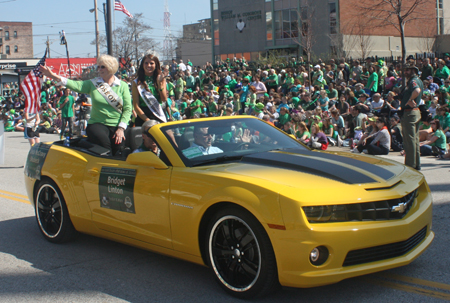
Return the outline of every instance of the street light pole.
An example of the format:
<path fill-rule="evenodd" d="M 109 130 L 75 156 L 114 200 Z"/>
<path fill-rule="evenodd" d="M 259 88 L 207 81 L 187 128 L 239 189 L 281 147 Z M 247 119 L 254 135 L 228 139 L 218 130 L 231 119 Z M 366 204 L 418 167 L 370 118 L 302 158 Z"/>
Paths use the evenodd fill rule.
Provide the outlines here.
<path fill-rule="evenodd" d="M 114 56 L 113 55 L 113 44 L 112 25 L 112 13 L 114 8 L 113 5 L 112 0 L 107 0 L 107 30 L 107 41 L 108 55 Z"/>
<path fill-rule="evenodd" d="M 97 0 L 94 0 L 95 19 L 95 25 L 96 43 L 96 56 L 98 59 L 100 51 L 99 50 L 99 34 L 98 17 L 98 13 Z"/>

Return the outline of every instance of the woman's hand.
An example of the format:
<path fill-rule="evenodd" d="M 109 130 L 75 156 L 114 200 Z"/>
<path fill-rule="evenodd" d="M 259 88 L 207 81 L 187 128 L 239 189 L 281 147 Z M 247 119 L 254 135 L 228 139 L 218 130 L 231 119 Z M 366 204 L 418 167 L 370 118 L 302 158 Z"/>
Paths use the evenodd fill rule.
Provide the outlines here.
<path fill-rule="evenodd" d="M 115 144 L 119 144 L 123 142 L 121 141 L 126 139 L 124 135 L 124 129 L 120 127 L 119 126 L 115 133 L 113 137 L 114 139 L 115 137 Z"/>
<path fill-rule="evenodd" d="M 39 70 L 42 74 L 43 75 L 47 77 L 57 81 L 57 82 L 61 82 L 61 77 L 58 75 L 52 72 L 52 71 L 49 67 L 45 65 L 41 65 L 39 68 Z"/>

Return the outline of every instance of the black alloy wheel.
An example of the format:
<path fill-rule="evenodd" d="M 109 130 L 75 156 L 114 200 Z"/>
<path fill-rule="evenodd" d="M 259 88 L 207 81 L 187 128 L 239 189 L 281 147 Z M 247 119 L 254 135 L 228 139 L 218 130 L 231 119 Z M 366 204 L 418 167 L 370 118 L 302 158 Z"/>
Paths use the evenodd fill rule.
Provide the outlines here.
<path fill-rule="evenodd" d="M 35 209 L 36 217 L 40 230 L 45 238 L 49 241 L 55 243 L 59 243 L 66 242 L 73 239 L 76 234 L 76 232 L 70 219 L 64 199 L 56 184 L 52 181 L 48 180 L 42 180 L 40 183 L 35 197 L 36 205 Z"/>
<path fill-rule="evenodd" d="M 261 225 L 252 215 L 241 209 L 234 207 L 227 207 L 219 212 L 211 222 L 208 230 L 207 245 L 207 249 L 209 262 L 212 269 L 218 282 L 226 291 L 234 296 L 244 299 L 252 298 L 264 295 L 274 290 L 279 285 L 275 258 L 270 241 L 264 229 Z"/>

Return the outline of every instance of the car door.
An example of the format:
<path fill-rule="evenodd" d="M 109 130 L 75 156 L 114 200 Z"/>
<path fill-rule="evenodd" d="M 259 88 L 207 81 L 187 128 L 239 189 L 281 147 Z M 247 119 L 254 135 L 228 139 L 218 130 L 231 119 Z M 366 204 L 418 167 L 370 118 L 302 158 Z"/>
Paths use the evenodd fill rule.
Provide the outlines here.
<path fill-rule="evenodd" d="M 172 248 L 170 230 L 168 197 L 169 199 L 169 186 L 172 168 L 158 169 L 144 165 L 132 165 L 124 161 L 102 158 L 96 158 L 97 161 L 91 161 L 86 168 L 84 182 L 84 188 L 92 215 L 92 219 L 98 228 L 117 234 L 163 247 Z"/>

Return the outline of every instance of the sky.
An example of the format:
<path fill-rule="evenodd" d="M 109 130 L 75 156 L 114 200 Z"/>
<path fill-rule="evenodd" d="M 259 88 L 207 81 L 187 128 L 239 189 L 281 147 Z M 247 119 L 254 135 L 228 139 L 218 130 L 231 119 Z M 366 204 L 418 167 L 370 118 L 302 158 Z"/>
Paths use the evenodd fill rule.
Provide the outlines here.
<path fill-rule="evenodd" d="M 95 45 L 89 43 L 95 39 L 95 16 L 89 10 L 94 8 L 94 0 L 0 0 L 0 21 L 17 21 L 33 23 L 33 57 L 38 58 L 43 56 L 45 51 L 47 36 L 49 36 L 51 54 L 51 58 L 65 57 L 65 47 L 59 44 L 59 32 L 64 29 L 68 44 L 70 57 L 95 57 L 96 53 Z M 169 10 L 171 14 L 171 30 L 173 36 L 181 36 L 183 24 L 189 24 L 210 17 L 210 0 L 168 0 Z M 164 28 L 163 24 L 164 12 L 164 0 L 151 1 L 147 0 L 121 0 L 123 4 L 131 14 L 143 13 L 145 22 L 153 28 L 148 35 L 162 46 L 164 38 Z M 115 11 L 115 23 L 116 27 L 120 26 L 124 19 L 129 17 L 119 11 Z M 100 34 L 104 34 L 105 30 L 103 14 L 99 12 L 99 26 Z M 99 9 L 103 10 L 103 3 L 107 0 L 97 0 Z"/>

